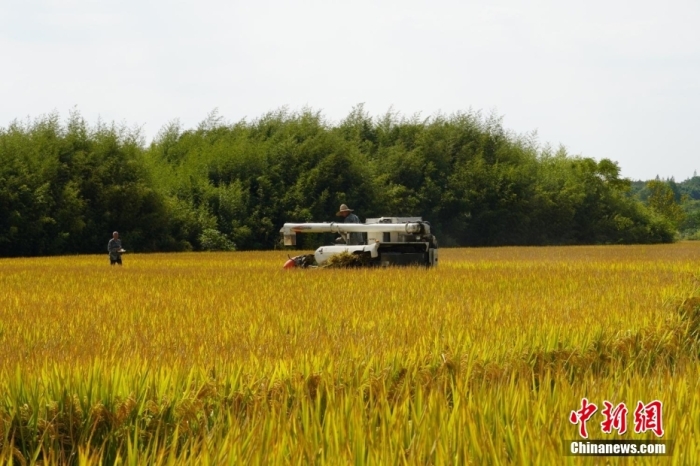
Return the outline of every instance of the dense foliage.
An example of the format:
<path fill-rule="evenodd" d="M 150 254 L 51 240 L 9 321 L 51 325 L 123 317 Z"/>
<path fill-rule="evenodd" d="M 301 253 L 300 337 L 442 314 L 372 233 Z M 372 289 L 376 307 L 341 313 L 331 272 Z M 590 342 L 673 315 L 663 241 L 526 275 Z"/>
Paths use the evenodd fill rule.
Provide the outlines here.
<path fill-rule="evenodd" d="M 653 210 L 671 221 L 674 227 L 678 229 L 681 238 L 688 239 L 700 240 L 700 176 L 695 175 L 682 182 L 677 182 L 672 178 L 664 180 L 657 178 L 653 180 L 632 182 L 630 193 L 642 201 Z"/>
<path fill-rule="evenodd" d="M 620 177 L 619 168 L 613 161 L 569 156 L 564 149 L 540 148 L 534 136 L 518 136 L 505 131 L 499 119 L 470 112 L 427 118 L 405 118 L 391 112 L 373 119 L 359 106 L 337 125 L 327 122 L 319 112 L 278 110 L 253 121 L 226 124 L 213 112 L 197 129 L 183 130 L 176 121 L 163 129 L 149 146 L 137 130 L 99 123 L 93 127 L 74 111 L 64 124 L 56 114 L 0 128 L 0 256 L 104 252 L 112 230 L 121 231 L 125 247 L 139 251 L 206 249 L 266 249 L 280 244 L 278 230 L 285 221 L 332 221 L 340 203 L 349 204 L 361 217 L 415 215 L 431 221 L 442 245 L 502 245 L 648 243 L 672 241 L 677 224 L 661 210 L 650 208 L 629 193 L 631 182 Z M 307 247 L 316 239 L 304 238 Z"/>

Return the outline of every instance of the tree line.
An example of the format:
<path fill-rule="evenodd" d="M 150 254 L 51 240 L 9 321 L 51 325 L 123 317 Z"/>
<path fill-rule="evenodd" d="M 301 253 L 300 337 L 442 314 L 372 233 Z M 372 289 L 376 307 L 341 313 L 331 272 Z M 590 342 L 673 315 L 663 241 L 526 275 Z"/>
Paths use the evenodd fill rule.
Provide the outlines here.
<path fill-rule="evenodd" d="M 674 178 L 661 179 L 657 176 L 654 180 L 640 181 L 631 182 L 631 193 L 637 198 L 668 219 L 678 231 L 678 237 L 682 239 L 700 240 L 700 177 L 695 172 L 692 177 L 682 182 L 676 182 Z"/>
<path fill-rule="evenodd" d="M 165 126 L 149 145 L 138 129 L 100 122 L 91 125 L 76 111 L 64 121 L 56 113 L 25 121 L 14 121 L 0 130 L 0 256 L 21 256 L 104 252 L 112 230 L 119 230 L 126 245 L 136 252 L 279 248 L 279 229 L 284 222 L 332 221 L 340 203 L 349 204 L 362 219 L 381 216 L 420 216 L 430 221 L 442 246 L 463 246 L 652 243 L 672 241 L 681 223 L 664 205 L 652 203 L 624 177 L 615 161 L 570 156 L 564 148 L 541 147 L 534 134 L 518 135 L 504 129 L 500 118 L 469 111 L 426 118 L 402 116 L 393 112 L 372 118 L 360 104 L 338 123 L 328 122 L 320 111 L 279 109 L 254 120 L 227 123 L 214 112 L 194 129 L 185 129 L 176 121 Z M 305 238 L 303 246 L 311 247 L 323 239 Z"/>

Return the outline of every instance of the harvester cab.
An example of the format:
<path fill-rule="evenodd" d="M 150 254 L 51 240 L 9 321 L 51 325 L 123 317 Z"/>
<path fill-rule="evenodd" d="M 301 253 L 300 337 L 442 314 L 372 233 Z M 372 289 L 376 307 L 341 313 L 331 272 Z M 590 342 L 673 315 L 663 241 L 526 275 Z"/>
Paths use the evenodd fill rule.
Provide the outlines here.
<path fill-rule="evenodd" d="M 286 262 L 285 268 L 320 266 L 332 265 L 339 256 L 349 256 L 356 259 L 356 265 L 371 266 L 398 266 L 411 265 L 436 266 L 438 260 L 437 241 L 431 230 L 429 222 L 423 221 L 421 217 L 383 217 L 367 219 L 366 223 L 285 223 L 280 232 L 283 236 L 285 246 L 296 246 L 296 233 L 337 233 L 347 242 L 348 233 L 366 233 L 366 244 L 355 245 L 339 244 L 319 247 L 315 252 L 312 261 L 310 255 L 297 256 Z"/>

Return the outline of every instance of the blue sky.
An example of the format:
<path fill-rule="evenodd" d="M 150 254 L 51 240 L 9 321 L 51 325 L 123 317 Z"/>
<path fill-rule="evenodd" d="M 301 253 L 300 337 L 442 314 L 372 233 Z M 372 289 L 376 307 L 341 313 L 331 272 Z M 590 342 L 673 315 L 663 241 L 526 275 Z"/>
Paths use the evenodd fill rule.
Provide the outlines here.
<path fill-rule="evenodd" d="M 612 1 L 564 2 L 551 0 L 403 1 L 213 1 L 21 1 L 0 2 L 0 125 L 54 111 L 66 116 L 75 107 L 90 123 L 102 119 L 141 127 L 149 140 L 168 122 L 178 118 L 185 128 L 193 127 L 215 108 L 228 120 L 253 119 L 282 106 L 319 109 L 332 121 L 339 121 L 359 102 L 375 117 L 392 108 L 408 116 L 418 112 L 425 116 L 471 109 L 502 115 L 505 127 L 519 133 L 537 131 L 541 144 L 564 145 L 571 154 L 618 161 L 625 177 L 646 179 L 658 176 L 686 180 L 700 165 L 700 1 Z"/>

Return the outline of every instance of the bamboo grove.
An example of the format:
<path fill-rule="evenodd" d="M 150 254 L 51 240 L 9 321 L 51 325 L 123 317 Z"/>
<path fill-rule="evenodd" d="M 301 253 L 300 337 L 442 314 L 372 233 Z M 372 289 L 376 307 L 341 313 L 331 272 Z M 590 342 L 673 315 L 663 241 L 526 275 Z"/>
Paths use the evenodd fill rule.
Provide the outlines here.
<path fill-rule="evenodd" d="M 0 257 L 103 252 L 110 233 L 117 229 L 133 251 L 243 250 L 276 248 L 279 226 L 286 221 L 330 221 L 341 202 L 352 206 L 362 218 L 386 215 L 419 215 L 431 221 L 443 246 L 649 243 L 670 242 L 685 219 L 662 189 L 657 196 L 661 202 L 639 202 L 614 161 L 569 156 L 564 149 L 541 147 L 534 134 L 516 135 L 503 128 L 500 119 L 469 112 L 410 119 L 391 112 L 373 119 L 359 105 L 342 122 L 328 122 L 320 112 L 279 110 L 250 121 L 228 123 L 213 113 L 195 129 L 184 129 L 176 121 L 163 128 L 151 144 L 146 144 L 139 130 L 113 124 L 89 124 L 75 111 L 64 122 L 57 113 L 0 127 Z M 698 227 L 696 214 L 687 228 Z"/>

